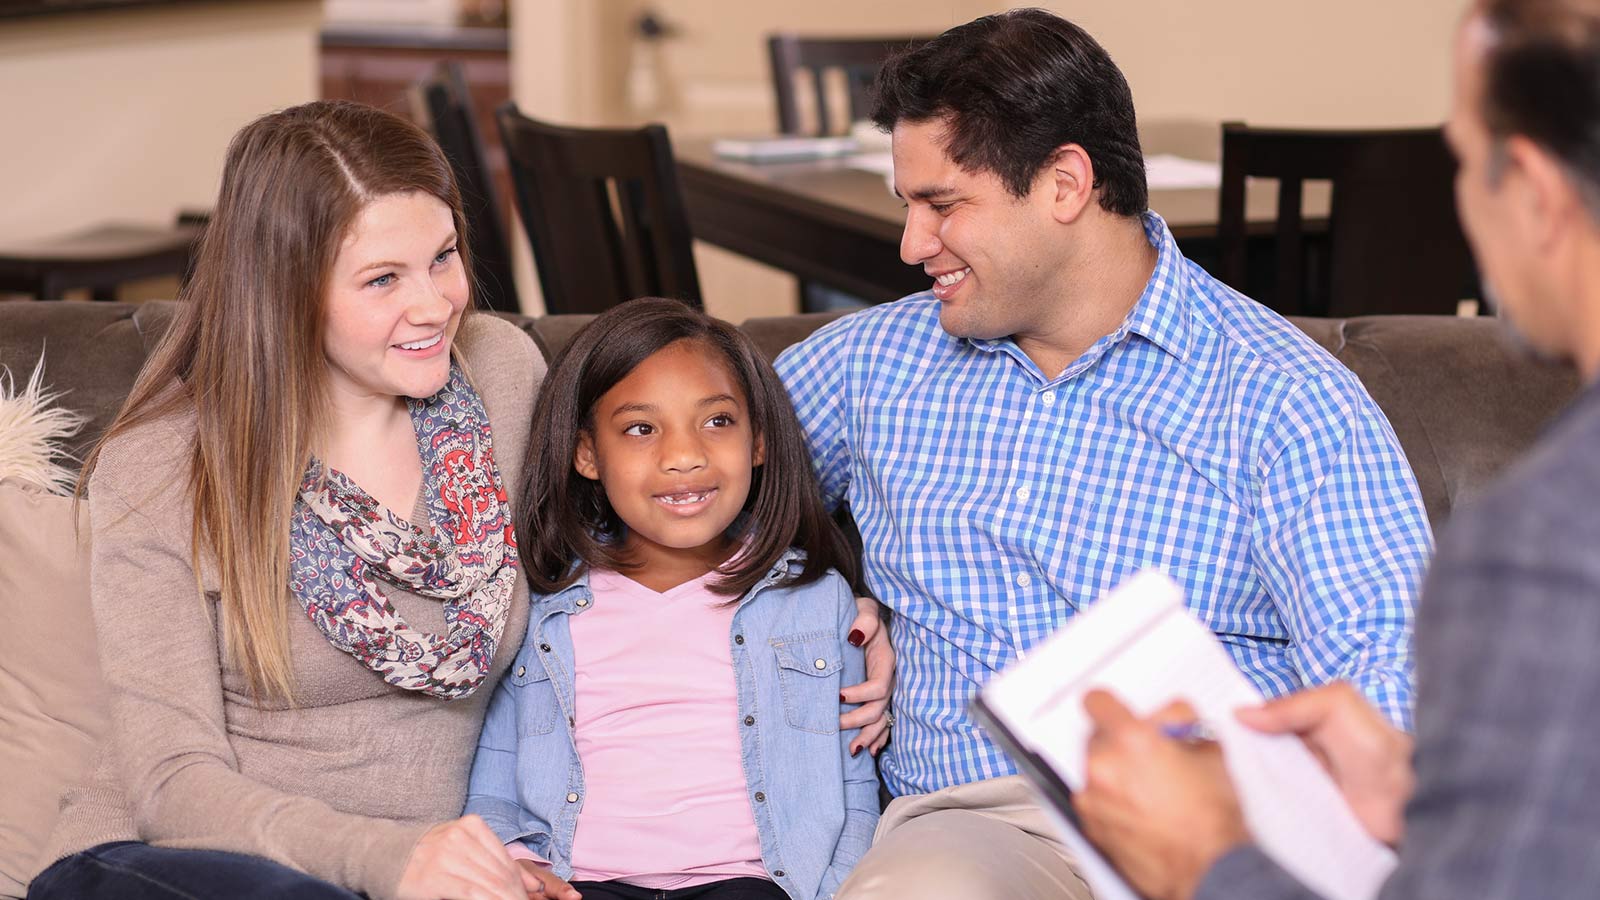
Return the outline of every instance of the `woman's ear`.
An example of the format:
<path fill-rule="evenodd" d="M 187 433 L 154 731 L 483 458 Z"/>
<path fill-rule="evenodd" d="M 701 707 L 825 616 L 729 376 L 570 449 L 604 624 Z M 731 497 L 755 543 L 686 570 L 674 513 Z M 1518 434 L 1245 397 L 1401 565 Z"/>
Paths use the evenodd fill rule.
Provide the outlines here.
<path fill-rule="evenodd" d="M 580 476 L 593 481 L 599 481 L 599 474 L 596 459 L 592 434 L 587 431 L 581 431 L 574 453 L 573 465 L 575 470 Z"/>

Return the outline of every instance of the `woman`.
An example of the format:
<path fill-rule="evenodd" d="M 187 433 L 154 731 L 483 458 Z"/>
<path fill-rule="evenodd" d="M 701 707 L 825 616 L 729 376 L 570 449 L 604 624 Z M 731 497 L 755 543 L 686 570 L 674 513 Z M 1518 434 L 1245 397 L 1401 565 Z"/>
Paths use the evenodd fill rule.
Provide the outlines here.
<path fill-rule="evenodd" d="M 70 796 L 52 845 L 67 854 L 34 880 L 29 897 L 265 897 L 526 898 L 528 886 L 494 834 L 476 817 L 458 818 L 485 704 L 526 630 L 527 587 L 518 565 L 504 485 L 516 483 L 542 360 L 530 339 L 506 321 L 472 315 L 461 203 L 447 162 L 425 132 L 397 117 L 356 104 L 315 102 L 263 117 L 240 131 L 229 149 L 220 196 L 175 321 L 87 466 L 93 535 L 92 595 L 114 726 L 94 783 Z"/>

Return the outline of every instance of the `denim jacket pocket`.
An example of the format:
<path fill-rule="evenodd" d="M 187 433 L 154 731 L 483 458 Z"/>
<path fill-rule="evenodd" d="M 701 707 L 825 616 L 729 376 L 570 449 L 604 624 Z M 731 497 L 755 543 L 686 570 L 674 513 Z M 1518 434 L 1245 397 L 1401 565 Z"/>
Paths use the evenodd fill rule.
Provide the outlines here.
<path fill-rule="evenodd" d="M 839 729 L 838 675 L 844 663 L 838 635 L 831 632 L 810 632 L 802 634 L 776 637 L 770 641 L 775 653 L 787 724 L 799 730 L 822 734 L 836 734 Z"/>
<path fill-rule="evenodd" d="M 516 700 L 519 735 L 547 734 L 553 731 L 558 718 L 559 702 L 547 670 L 535 651 L 524 650 L 515 661 L 507 677 Z"/>

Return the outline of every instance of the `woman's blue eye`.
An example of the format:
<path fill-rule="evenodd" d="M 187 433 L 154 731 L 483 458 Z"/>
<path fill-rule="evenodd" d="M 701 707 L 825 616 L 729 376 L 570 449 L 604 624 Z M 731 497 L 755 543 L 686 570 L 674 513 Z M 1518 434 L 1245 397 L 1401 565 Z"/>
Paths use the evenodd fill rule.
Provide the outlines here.
<path fill-rule="evenodd" d="M 392 273 L 386 273 L 371 280 L 366 284 L 373 287 L 385 287 L 394 282 L 396 276 Z"/>
<path fill-rule="evenodd" d="M 458 249 L 457 247 L 450 247 L 439 254 L 434 260 L 434 265 L 442 265 L 446 263 L 452 255 L 456 253 Z"/>

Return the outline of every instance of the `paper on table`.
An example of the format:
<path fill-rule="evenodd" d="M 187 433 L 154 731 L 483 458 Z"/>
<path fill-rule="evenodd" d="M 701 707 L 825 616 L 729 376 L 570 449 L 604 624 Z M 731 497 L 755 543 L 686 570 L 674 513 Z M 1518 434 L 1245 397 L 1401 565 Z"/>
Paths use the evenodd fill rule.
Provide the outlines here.
<path fill-rule="evenodd" d="M 847 158 L 846 164 L 850 167 L 882 175 L 887 178 L 892 177 L 893 169 L 893 161 L 892 154 L 887 152 L 878 152 L 874 153 L 857 153 Z"/>
<path fill-rule="evenodd" d="M 1221 173 L 1220 163 L 1189 159 L 1169 154 L 1158 154 L 1145 157 L 1147 184 L 1150 190 L 1199 189 L 1216 189 L 1220 187 Z"/>
<path fill-rule="evenodd" d="M 1239 671 L 1217 638 L 1183 606 L 1181 589 L 1161 572 L 1146 570 L 1103 597 L 1023 659 L 992 680 L 982 693 L 983 705 L 1016 742 L 1039 756 L 1073 791 L 1083 788 L 1086 744 L 1092 728 L 1081 704 L 1089 689 L 1107 688 L 1140 716 L 1150 715 L 1173 700 L 1186 700 L 1218 736 L 1250 830 L 1263 851 L 1318 894 L 1333 900 L 1371 900 L 1396 863 L 1393 852 L 1366 834 L 1325 772 L 1297 738 L 1257 734 L 1237 722 L 1233 710 L 1261 702 L 1261 695 Z M 1084 873 L 1100 899 L 1136 896 L 1093 852 Z M 1081 855 L 1088 842 L 1067 827 L 1062 835 Z"/>

